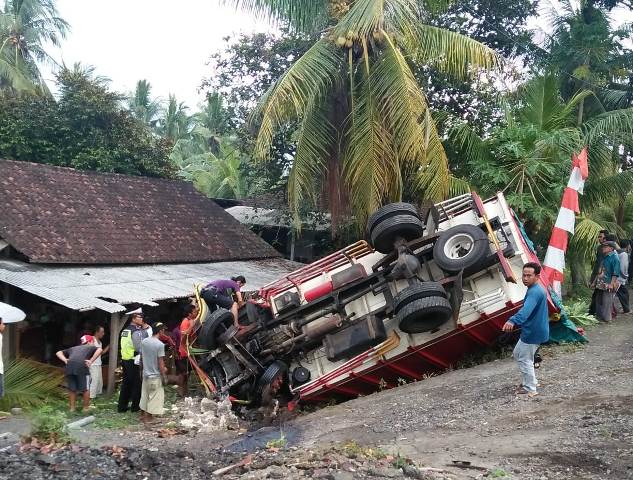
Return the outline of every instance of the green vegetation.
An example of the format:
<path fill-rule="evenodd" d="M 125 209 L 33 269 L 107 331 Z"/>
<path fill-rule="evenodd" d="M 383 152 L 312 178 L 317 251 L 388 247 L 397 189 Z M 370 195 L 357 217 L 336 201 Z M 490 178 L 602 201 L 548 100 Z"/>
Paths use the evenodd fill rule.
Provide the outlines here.
<path fill-rule="evenodd" d="M 71 439 L 66 426 L 69 420 L 66 414 L 57 408 L 55 404 L 47 405 L 31 412 L 32 420 L 32 428 L 30 434 L 32 438 L 36 438 L 40 443 L 47 444 L 62 444 L 69 443 Z"/>
<path fill-rule="evenodd" d="M 356 238 L 368 214 L 381 204 L 398 199 L 415 203 L 440 200 L 473 187 L 485 196 L 501 190 L 523 220 L 542 257 L 570 171 L 571 155 L 588 146 L 590 172 L 580 204 L 581 214 L 569 247 L 569 291 L 576 297 L 586 296 L 586 265 L 594 254 L 597 231 L 605 227 L 623 238 L 633 236 L 633 52 L 626 42 L 631 28 L 610 17 L 614 8 L 628 4 L 619 0 L 564 0 L 558 10 L 551 12 L 548 33 L 540 43 L 531 34 L 526 20 L 536 12 L 536 0 L 457 0 L 453 1 L 367 0 L 267 0 L 226 2 L 274 21 L 278 33 L 242 35 L 225 39 L 223 47 L 210 53 L 209 72 L 199 86 L 207 96 L 202 105 L 186 105 L 173 95 L 161 99 L 153 95 L 151 79 L 139 79 L 133 92 L 123 94 L 111 90 L 107 79 L 95 76 L 92 67 L 57 68 L 57 94 L 53 97 L 42 80 L 39 65 L 52 62 L 51 53 L 70 32 L 70 25 L 58 15 L 54 0 L 5 0 L 0 3 L 0 157 L 99 171 L 185 179 L 208 196 L 236 198 L 264 195 L 288 199 L 296 226 L 315 209 L 330 213 L 336 242 L 350 235 Z"/>
<path fill-rule="evenodd" d="M 0 410 L 7 411 L 14 407 L 30 408 L 37 407 L 54 400 L 62 398 L 63 393 L 60 387 L 64 376 L 56 369 L 43 364 L 26 359 L 16 359 L 6 366 L 4 375 L 5 389 L 4 397 L 0 399 Z"/>

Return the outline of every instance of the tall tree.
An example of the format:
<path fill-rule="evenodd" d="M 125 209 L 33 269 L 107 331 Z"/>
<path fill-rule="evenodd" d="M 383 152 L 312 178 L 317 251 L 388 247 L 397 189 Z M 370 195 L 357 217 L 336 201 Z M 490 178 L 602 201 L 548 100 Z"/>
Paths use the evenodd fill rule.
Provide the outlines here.
<path fill-rule="evenodd" d="M 106 79 L 94 76 L 93 69 L 76 65 L 72 68 L 63 68 L 56 76 L 60 99 L 28 93 L 17 95 L 7 92 L 0 95 L 0 157 L 73 167 L 80 169 L 148 176 L 169 177 L 175 175 L 175 170 L 168 156 L 172 143 L 153 134 L 148 127 L 137 120 L 120 104 L 124 97 L 110 90 Z"/>
<path fill-rule="evenodd" d="M 38 64 L 44 63 L 55 64 L 53 59 L 44 47 L 48 42 L 56 47 L 60 47 L 60 42 L 66 35 L 69 29 L 68 23 L 58 15 L 54 0 L 5 0 L 4 7 L 0 12 L 0 88 L 16 90 L 32 90 L 36 88 L 48 92 L 46 85 L 41 75 Z"/>
<path fill-rule="evenodd" d="M 158 121 L 157 117 L 160 111 L 160 103 L 158 99 L 152 98 L 151 93 L 151 85 L 147 80 L 143 79 L 137 82 L 134 92 L 128 97 L 128 106 L 134 117 L 152 128 L 155 127 Z"/>
<path fill-rule="evenodd" d="M 178 102 L 174 94 L 170 94 L 168 100 L 167 106 L 161 109 L 163 114 L 158 120 L 156 129 L 158 134 L 174 142 L 185 137 L 189 134 L 192 119 L 187 113 L 188 107 L 182 102 Z"/>
<path fill-rule="evenodd" d="M 579 92 L 566 103 L 558 92 L 558 77 L 550 75 L 532 79 L 518 91 L 515 97 L 510 99 L 505 123 L 483 139 L 466 123 L 451 129 L 449 141 L 455 146 L 458 155 L 465 160 L 464 170 L 470 183 L 485 195 L 501 190 L 505 192 L 509 202 L 527 221 L 527 227 L 535 238 L 545 245 L 560 205 L 560 199 L 570 172 L 571 156 L 585 145 L 589 145 L 590 173 L 581 202 L 583 215 L 580 220 L 573 241 L 574 250 L 584 255 L 595 254 L 595 239 L 601 226 L 595 220 L 595 215 L 607 206 L 613 207 L 627 192 L 633 181 L 633 172 L 622 173 L 612 154 L 612 138 L 633 138 L 633 109 L 604 113 L 578 126 L 576 111 L 582 101 L 594 95 L 587 90 Z"/>
<path fill-rule="evenodd" d="M 292 65 L 266 94 L 256 113 L 259 124 L 255 153 L 260 159 L 268 156 L 277 130 L 289 122 L 299 119 L 300 125 L 297 137 L 297 150 L 289 180 L 289 199 L 296 215 L 305 202 L 313 202 L 324 187 L 335 230 L 348 205 L 360 226 L 369 214 L 384 202 L 401 199 L 406 183 L 412 180 L 428 199 L 438 200 L 448 196 L 451 180 L 448 162 L 424 95 L 416 81 L 407 59 L 416 63 L 433 65 L 458 77 L 465 77 L 471 68 L 491 68 L 497 60 L 493 50 L 465 36 L 426 24 L 428 13 L 439 6 L 440 2 L 430 1 L 421 5 L 413 0 L 334 0 L 330 1 L 286 0 L 235 0 L 231 2 L 272 18 L 284 20 L 293 28 L 305 32 L 326 31 L 312 47 Z"/>

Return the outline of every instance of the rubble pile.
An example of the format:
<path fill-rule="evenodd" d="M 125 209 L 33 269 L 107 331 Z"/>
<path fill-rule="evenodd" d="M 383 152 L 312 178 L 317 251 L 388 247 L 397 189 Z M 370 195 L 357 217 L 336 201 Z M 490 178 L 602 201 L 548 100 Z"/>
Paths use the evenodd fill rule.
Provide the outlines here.
<path fill-rule="evenodd" d="M 172 407 L 172 412 L 181 414 L 180 424 L 182 428 L 198 430 L 201 433 L 210 433 L 227 430 L 235 430 L 239 429 L 239 418 L 232 412 L 230 398 L 217 402 L 208 398 L 197 399 L 197 398 L 186 397 L 183 404 L 180 407 L 176 406 Z"/>

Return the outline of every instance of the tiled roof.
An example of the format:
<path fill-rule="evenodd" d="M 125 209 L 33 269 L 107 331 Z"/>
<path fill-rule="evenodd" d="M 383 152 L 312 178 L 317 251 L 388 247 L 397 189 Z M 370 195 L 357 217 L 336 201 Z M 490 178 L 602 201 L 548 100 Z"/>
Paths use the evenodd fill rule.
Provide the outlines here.
<path fill-rule="evenodd" d="M 0 160 L 0 236 L 35 263 L 96 264 L 137 264 L 207 262 L 270 258 L 280 256 L 275 250 L 233 218 L 214 202 L 197 192 L 190 183 L 181 181 L 89 172 L 19 161 Z"/>

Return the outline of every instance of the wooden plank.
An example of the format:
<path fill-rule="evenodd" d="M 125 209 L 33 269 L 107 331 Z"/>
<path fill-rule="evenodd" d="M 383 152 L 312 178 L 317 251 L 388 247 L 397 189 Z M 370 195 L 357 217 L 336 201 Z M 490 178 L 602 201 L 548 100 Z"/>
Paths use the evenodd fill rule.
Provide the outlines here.
<path fill-rule="evenodd" d="M 106 391 L 107 395 L 111 395 L 114 393 L 115 385 L 115 372 L 118 363 L 119 343 L 119 337 L 122 326 L 121 317 L 121 313 L 112 313 L 110 319 L 110 342 L 109 344 L 110 348 L 108 353 L 109 355 L 108 368 L 107 387 Z"/>

